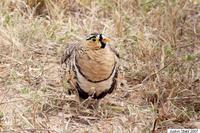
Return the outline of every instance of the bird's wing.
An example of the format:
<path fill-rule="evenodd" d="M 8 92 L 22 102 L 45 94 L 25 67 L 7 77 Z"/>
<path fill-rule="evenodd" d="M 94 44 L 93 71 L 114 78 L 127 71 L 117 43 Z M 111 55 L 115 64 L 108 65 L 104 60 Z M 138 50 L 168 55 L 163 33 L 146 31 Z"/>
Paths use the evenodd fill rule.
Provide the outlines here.
<path fill-rule="evenodd" d="M 61 60 L 61 64 L 65 63 L 69 58 L 72 54 L 74 50 L 78 47 L 78 44 L 72 43 L 70 44 L 68 44 L 65 49 L 62 55 Z"/>
<path fill-rule="evenodd" d="M 78 48 L 78 43 L 70 43 L 69 45 L 68 43 L 64 50 L 61 57 L 61 82 L 64 88 L 67 88 L 69 94 L 74 93 L 76 86 L 77 82 L 76 84 L 75 73 L 73 71 L 72 67 L 71 67 L 73 63 L 73 58 L 72 58 Z M 67 86 L 68 82 L 70 84 L 71 88 L 68 88 Z"/>
<path fill-rule="evenodd" d="M 119 52 L 114 48 L 112 47 L 110 47 L 111 51 L 115 54 L 117 58 L 116 63 L 117 61 L 116 66 L 116 68 L 115 75 L 113 79 L 113 82 L 109 91 L 108 92 L 108 93 L 112 93 L 112 91 L 118 87 L 120 83 L 120 78 L 122 74 L 121 75 L 120 64 L 120 60 L 121 60 Z"/>
<path fill-rule="evenodd" d="M 110 50 L 115 53 L 115 54 L 119 59 L 120 57 L 119 52 L 115 49 L 112 47 L 110 47 Z"/>

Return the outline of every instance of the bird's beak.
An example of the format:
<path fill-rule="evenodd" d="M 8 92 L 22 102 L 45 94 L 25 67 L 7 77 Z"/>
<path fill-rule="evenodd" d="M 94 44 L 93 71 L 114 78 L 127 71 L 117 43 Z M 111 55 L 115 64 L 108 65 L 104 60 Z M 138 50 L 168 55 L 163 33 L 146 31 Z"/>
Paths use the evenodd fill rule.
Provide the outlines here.
<path fill-rule="evenodd" d="M 103 42 L 106 43 L 110 42 L 110 39 L 106 37 L 104 39 L 103 37 Z"/>

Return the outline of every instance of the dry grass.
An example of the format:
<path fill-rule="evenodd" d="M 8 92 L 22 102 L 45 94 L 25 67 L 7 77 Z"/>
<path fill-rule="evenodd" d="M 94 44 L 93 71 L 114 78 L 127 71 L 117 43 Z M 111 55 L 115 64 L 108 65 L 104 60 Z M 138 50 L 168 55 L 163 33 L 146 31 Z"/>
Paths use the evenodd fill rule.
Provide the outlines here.
<path fill-rule="evenodd" d="M 1 0 L 0 3 L 0 132 L 25 133 L 31 132 L 36 133 L 97 132 L 112 132 L 116 133 L 120 132 L 141 133 L 152 132 L 165 133 L 167 128 L 200 128 L 200 15 L 200 0 L 124 0 L 123 2 L 119 0 L 98 0 L 94 1 L 90 0 L 29 0 L 25 1 L 17 0 Z M 122 58 L 121 62 L 124 73 L 124 79 L 122 81 L 122 86 L 111 95 L 102 100 L 99 109 L 93 110 L 84 107 L 80 105 L 74 100 L 74 96 L 68 96 L 65 89 L 60 83 L 60 56 L 64 46 L 69 42 L 80 40 L 93 31 L 102 32 L 112 38 L 112 45 L 118 49 Z"/>

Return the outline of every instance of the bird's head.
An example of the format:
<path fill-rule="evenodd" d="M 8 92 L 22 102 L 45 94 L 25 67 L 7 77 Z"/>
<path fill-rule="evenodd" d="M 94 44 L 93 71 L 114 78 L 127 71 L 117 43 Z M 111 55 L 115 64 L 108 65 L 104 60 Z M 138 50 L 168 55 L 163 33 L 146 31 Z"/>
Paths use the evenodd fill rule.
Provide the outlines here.
<path fill-rule="evenodd" d="M 95 33 L 91 33 L 93 34 L 90 34 L 88 38 L 86 39 L 86 43 L 85 44 L 87 48 L 88 46 L 88 48 L 97 50 L 100 49 L 104 49 L 106 46 L 109 41 L 110 43 L 110 39 L 106 37 L 102 34 Z"/>

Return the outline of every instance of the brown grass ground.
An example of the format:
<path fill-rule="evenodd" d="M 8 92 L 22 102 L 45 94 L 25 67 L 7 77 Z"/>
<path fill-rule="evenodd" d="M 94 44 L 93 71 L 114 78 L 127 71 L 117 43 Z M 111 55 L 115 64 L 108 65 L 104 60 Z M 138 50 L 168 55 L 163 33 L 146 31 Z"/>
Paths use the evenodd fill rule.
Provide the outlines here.
<path fill-rule="evenodd" d="M 0 132 L 21 133 L 59 133 L 78 132 L 87 133 L 99 132 L 108 133 L 112 132 L 117 133 L 145 133 L 152 132 L 156 133 L 166 132 L 167 128 L 200 128 L 200 0 L 98 0 L 94 1 L 88 0 L 49 0 L 29 0 L 25 1 L 17 0 L 1 0 L 0 3 Z M 96 110 L 89 109 L 82 106 L 75 102 L 74 97 L 66 94 L 66 89 L 60 84 L 60 65 L 59 63 L 62 50 L 68 42 L 81 40 L 88 34 L 95 31 L 100 32 L 112 37 L 112 45 L 118 49 L 122 58 L 121 63 L 124 74 L 124 78 L 121 85 L 113 94 L 109 95 L 101 101 L 100 107 Z"/>

